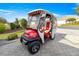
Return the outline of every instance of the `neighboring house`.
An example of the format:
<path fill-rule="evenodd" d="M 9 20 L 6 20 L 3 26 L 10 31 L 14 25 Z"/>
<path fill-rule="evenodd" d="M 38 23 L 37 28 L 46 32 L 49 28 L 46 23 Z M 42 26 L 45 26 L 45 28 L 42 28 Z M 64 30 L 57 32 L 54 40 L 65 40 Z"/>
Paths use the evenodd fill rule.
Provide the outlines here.
<path fill-rule="evenodd" d="M 67 15 L 69 16 L 66 16 L 62 17 L 57 20 L 58 26 L 62 24 L 66 24 L 66 19 L 71 18 L 76 18 L 76 21 L 79 21 L 79 16 Z"/>
<path fill-rule="evenodd" d="M 58 20 L 57 22 L 58 26 L 63 25 L 61 24 L 66 24 L 66 20 Z"/>

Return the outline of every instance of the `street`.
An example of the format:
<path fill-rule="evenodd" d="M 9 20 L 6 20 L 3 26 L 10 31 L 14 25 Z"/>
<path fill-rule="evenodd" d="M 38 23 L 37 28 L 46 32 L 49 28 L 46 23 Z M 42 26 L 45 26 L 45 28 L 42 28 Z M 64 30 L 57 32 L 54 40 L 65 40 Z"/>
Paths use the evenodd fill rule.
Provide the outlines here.
<path fill-rule="evenodd" d="M 0 48 L 0 56 L 79 56 L 79 30 L 72 29 L 62 28 L 58 28 L 56 32 L 56 38 L 53 40 L 48 41 L 47 43 L 41 46 L 41 48 L 38 53 L 37 53 L 33 55 L 32 55 L 28 52 L 27 47 L 22 46 L 22 45 L 19 40 L 20 39 L 13 40 L 15 41 L 4 45 L 1 45 Z"/>

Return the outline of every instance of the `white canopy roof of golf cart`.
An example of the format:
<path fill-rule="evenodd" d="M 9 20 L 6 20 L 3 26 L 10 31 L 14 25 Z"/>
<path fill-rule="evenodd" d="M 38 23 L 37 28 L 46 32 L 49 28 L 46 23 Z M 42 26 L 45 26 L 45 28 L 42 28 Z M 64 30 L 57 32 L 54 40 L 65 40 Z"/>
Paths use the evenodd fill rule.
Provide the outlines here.
<path fill-rule="evenodd" d="M 45 13 L 50 14 L 48 11 L 41 9 L 37 9 L 32 11 L 31 11 L 27 14 L 30 16 L 41 14 L 47 14 Z"/>

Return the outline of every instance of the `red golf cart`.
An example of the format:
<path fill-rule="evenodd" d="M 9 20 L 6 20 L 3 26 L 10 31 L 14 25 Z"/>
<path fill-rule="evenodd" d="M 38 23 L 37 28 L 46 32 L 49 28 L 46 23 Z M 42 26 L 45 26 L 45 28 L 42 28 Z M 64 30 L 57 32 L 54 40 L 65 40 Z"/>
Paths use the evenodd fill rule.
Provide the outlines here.
<path fill-rule="evenodd" d="M 20 39 L 21 43 L 28 46 L 28 49 L 31 54 L 34 54 L 38 52 L 40 48 L 40 45 L 45 43 L 46 42 L 50 40 L 54 40 L 55 36 L 56 26 L 57 28 L 56 18 L 51 14 L 47 11 L 43 10 L 39 9 L 41 10 L 35 10 L 28 13 L 28 27 L 25 31 L 23 35 L 22 35 Z"/>

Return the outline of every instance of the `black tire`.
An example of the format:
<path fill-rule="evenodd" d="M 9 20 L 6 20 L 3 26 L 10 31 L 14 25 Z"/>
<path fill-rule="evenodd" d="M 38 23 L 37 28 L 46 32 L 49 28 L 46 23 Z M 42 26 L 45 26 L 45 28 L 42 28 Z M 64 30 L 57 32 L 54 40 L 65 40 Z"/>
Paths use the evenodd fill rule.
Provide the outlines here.
<path fill-rule="evenodd" d="M 40 42 L 38 41 L 34 41 L 29 43 L 28 44 L 28 49 L 31 54 L 34 54 L 38 52 L 40 48 Z"/>
<path fill-rule="evenodd" d="M 56 35 L 55 33 L 53 39 L 51 35 L 51 40 L 54 40 Z"/>

